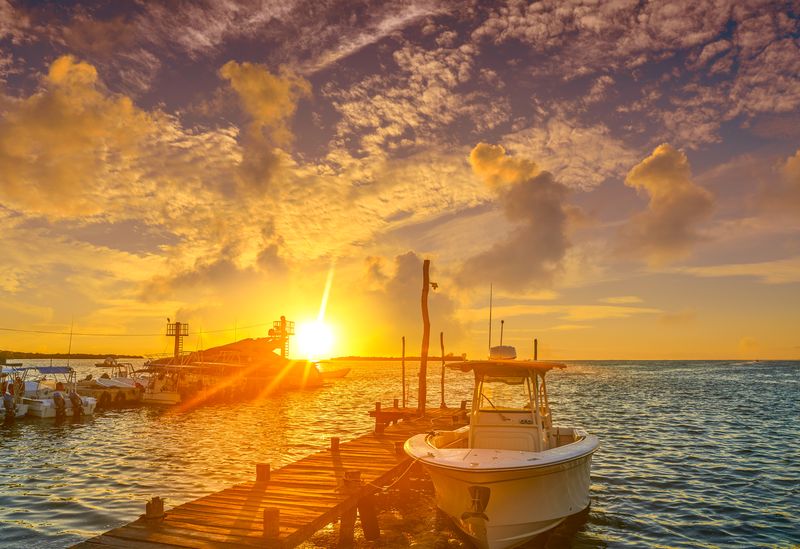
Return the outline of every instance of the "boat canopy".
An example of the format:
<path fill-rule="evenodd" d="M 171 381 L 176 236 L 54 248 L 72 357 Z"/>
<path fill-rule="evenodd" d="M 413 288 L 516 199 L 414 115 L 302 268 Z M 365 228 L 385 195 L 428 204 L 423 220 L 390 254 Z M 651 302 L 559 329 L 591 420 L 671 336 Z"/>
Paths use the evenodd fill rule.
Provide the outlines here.
<path fill-rule="evenodd" d="M 66 366 L 40 366 L 34 368 L 43 374 L 69 374 L 74 371 L 72 367 Z"/>
<path fill-rule="evenodd" d="M 490 359 L 488 360 L 477 360 L 458 362 L 447 364 L 448 368 L 454 369 L 464 372 L 474 371 L 476 375 L 485 375 L 501 377 L 526 376 L 527 372 L 532 370 L 542 376 L 548 371 L 555 369 L 562 369 L 566 367 L 565 363 L 546 361 L 533 361 L 529 360 L 523 361 Z"/>
<path fill-rule="evenodd" d="M 32 367 L 22 367 L 21 363 L 17 365 L 11 365 L 11 364 L 1 367 L 0 368 L 0 373 L 5 374 L 5 375 L 10 374 L 24 372 L 31 369 L 35 369 Z"/>

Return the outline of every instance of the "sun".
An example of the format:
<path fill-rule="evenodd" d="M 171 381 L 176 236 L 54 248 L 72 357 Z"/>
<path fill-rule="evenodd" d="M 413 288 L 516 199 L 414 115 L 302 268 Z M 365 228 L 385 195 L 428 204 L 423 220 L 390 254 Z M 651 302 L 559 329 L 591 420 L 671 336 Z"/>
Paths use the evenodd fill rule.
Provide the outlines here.
<path fill-rule="evenodd" d="M 321 358 L 329 357 L 334 343 L 334 336 L 333 331 L 329 325 L 320 321 L 312 321 L 299 324 L 296 330 L 296 341 L 299 355 L 311 360 L 315 360 Z"/>

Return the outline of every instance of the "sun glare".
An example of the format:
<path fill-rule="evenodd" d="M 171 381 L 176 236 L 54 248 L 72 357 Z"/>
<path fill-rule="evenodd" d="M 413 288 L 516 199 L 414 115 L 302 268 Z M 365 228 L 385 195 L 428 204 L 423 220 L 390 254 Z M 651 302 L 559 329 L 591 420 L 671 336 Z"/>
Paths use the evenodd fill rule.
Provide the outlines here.
<path fill-rule="evenodd" d="M 299 324 L 296 331 L 296 341 L 299 355 L 310 360 L 314 360 L 329 357 L 334 343 L 334 336 L 331 327 L 325 323 L 320 321 L 312 321 Z"/>

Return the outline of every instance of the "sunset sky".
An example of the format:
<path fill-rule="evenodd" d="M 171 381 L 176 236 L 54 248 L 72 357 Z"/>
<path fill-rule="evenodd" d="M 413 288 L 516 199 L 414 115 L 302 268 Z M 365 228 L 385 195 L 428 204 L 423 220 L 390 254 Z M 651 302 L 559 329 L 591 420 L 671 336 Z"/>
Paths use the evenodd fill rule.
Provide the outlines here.
<path fill-rule="evenodd" d="M 334 332 L 333 355 L 400 355 L 400 336 L 407 336 L 407 353 L 418 354 L 422 330 L 420 308 L 422 259 L 431 259 L 432 352 L 438 353 L 438 333 L 444 330 L 446 350 L 476 358 L 486 356 L 490 283 L 494 289 L 495 344 L 505 319 L 505 341 L 529 357 L 534 336 L 540 340 L 540 358 L 787 358 L 800 359 L 800 6 L 795 2 L 486 2 L 427 1 L 25 2 L 0 1 L 0 328 L 78 334 L 72 340 L 72 352 L 164 352 L 172 348 L 164 333 L 167 317 L 190 323 L 189 350 L 266 334 L 266 325 L 282 315 L 299 323 L 317 319 L 327 280 L 331 280 L 324 319 Z M 69 335 L 0 331 L 0 350 L 67 352 Z"/>

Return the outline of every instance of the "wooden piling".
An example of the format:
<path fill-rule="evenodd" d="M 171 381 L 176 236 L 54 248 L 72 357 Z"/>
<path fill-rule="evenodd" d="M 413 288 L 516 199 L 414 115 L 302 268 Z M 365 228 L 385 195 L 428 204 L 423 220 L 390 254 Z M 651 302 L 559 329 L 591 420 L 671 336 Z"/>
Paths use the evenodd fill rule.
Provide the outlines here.
<path fill-rule="evenodd" d="M 268 507 L 263 510 L 263 536 L 269 538 L 278 538 L 280 534 L 280 508 Z"/>
<path fill-rule="evenodd" d="M 352 547 L 354 539 L 354 530 L 356 517 L 358 509 L 356 506 L 343 511 L 340 520 L 339 547 Z M 361 486 L 361 471 L 354 470 L 344 471 L 344 491 L 348 493 L 353 493 L 359 490 Z"/>
<path fill-rule="evenodd" d="M 330 448 L 332 452 L 338 452 L 340 447 L 340 437 L 331 437 L 331 444 Z"/>
<path fill-rule="evenodd" d="M 428 297 L 430 285 L 429 272 L 430 264 L 430 260 L 426 259 L 423 263 L 423 285 L 421 299 L 421 304 L 423 323 L 423 334 L 420 361 L 419 379 L 418 400 L 418 409 L 419 413 L 424 415 L 426 406 L 427 390 L 427 360 L 429 347 L 430 331 L 430 321 L 428 309 Z"/>
<path fill-rule="evenodd" d="M 407 403 L 406 388 L 406 379 L 405 356 L 405 336 L 402 336 L 402 353 L 401 357 L 402 371 L 402 397 L 403 407 L 405 408 Z"/>
<path fill-rule="evenodd" d="M 156 496 L 146 503 L 145 510 L 145 514 L 142 516 L 147 520 L 157 520 L 161 519 L 165 517 L 164 506 L 164 500 L 160 497 Z"/>
<path fill-rule="evenodd" d="M 260 463 L 256 465 L 256 482 L 262 483 L 270 481 L 270 464 Z"/>
<path fill-rule="evenodd" d="M 361 520 L 361 524 L 365 539 L 369 541 L 377 541 L 380 537 L 380 531 L 377 511 L 375 503 L 375 496 L 371 493 L 366 493 L 361 496 L 358 502 L 358 514 Z"/>
<path fill-rule="evenodd" d="M 444 345 L 443 332 L 440 332 L 441 359 L 441 380 L 440 387 L 441 397 L 440 408 L 444 409 L 448 408 L 445 402 L 445 350 Z"/>

